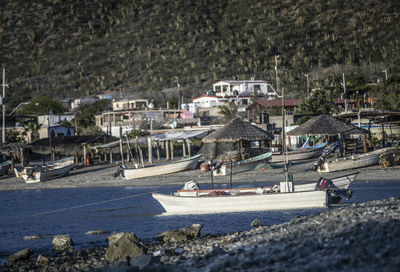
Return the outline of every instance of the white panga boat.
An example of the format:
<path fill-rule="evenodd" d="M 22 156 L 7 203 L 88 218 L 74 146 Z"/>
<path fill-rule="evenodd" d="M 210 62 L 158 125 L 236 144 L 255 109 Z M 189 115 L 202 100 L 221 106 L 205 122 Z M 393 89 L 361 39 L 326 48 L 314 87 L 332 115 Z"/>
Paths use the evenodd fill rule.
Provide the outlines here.
<path fill-rule="evenodd" d="M 233 169 L 233 173 L 239 173 L 249 171 L 254 169 L 257 165 L 261 163 L 266 162 L 271 158 L 272 154 L 271 152 L 267 152 L 260 155 L 243 160 L 235 162 L 232 163 L 232 167 L 231 168 L 231 163 L 226 163 L 221 165 L 218 169 L 214 170 L 213 174 L 216 176 L 222 176 L 231 174 L 231 170 Z"/>
<path fill-rule="evenodd" d="M 290 151 L 287 152 L 287 160 L 290 161 L 303 160 L 317 157 L 321 155 L 325 146 L 326 146 L 326 143 L 318 145 L 314 148 L 308 148 Z M 283 162 L 285 158 L 285 156 L 284 152 L 273 152 L 272 155 L 271 162 Z"/>
<path fill-rule="evenodd" d="M 74 157 L 66 157 L 66 158 L 52 162 L 46 163 L 42 165 L 30 166 L 24 167 L 20 169 L 15 168 L 15 172 L 16 176 L 24 179 L 26 183 L 34 183 L 42 181 L 49 180 L 67 175 L 68 175 L 69 171 L 75 166 Z"/>
<path fill-rule="evenodd" d="M 293 209 L 316 208 L 326 207 L 333 203 L 338 203 L 342 197 L 349 199 L 351 196 L 351 192 L 346 190 L 357 174 L 353 174 L 346 177 L 340 177 L 336 181 L 346 189 L 341 189 L 334 185 L 334 179 L 330 180 L 322 178 L 316 183 L 306 184 L 293 187 L 293 182 L 281 182 L 280 186 L 251 188 L 221 189 L 199 190 L 197 182 L 191 181 L 186 184 L 183 190 L 178 190 L 175 194 L 169 195 L 154 193 L 152 195 L 161 205 L 164 209 L 166 214 L 170 215 L 179 214 L 195 214 L 218 213 L 234 212 L 257 211 L 274 210 Z"/>
<path fill-rule="evenodd" d="M 152 165 L 146 166 L 142 168 L 126 168 L 125 166 L 121 166 L 120 170 L 120 174 L 123 179 L 134 179 L 167 174 L 179 172 L 189 170 L 195 169 L 202 154 L 198 154 L 189 158 L 156 165 Z"/>
<path fill-rule="evenodd" d="M 325 161 L 321 166 L 317 168 L 317 171 L 323 173 L 351 169 L 364 167 L 372 165 L 378 164 L 379 160 L 379 156 L 383 153 L 391 149 L 389 146 L 388 148 L 384 148 L 362 154 L 358 154 L 341 158 Z"/>

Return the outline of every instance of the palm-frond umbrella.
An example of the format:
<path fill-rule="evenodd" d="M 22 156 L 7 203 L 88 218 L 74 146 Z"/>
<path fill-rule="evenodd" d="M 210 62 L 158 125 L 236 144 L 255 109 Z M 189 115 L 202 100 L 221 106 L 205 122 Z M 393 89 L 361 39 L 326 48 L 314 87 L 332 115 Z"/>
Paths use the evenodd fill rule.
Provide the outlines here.
<path fill-rule="evenodd" d="M 289 135 L 293 136 L 304 135 L 334 135 L 343 134 L 341 135 L 350 134 L 368 134 L 369 131 L 347 123 L 325 114 L 322 114 L 307 121 L 296 128 L 287 133 Z"/>
<path fill-rule="evenodd" d="M 254 141 L 271 140 L 274 138 L 272 134 L 245 121 L 239 118 L 235 118 L 229 123 L 223 127 L 210 134 L 202 139 L 203 143 L 211 145 L 211 157 L 215 157 L 217 150 L 217 145 L 220 144 L 233 145 L 240 142 L 240 149 L 242 146 L 242 141 Z"/>

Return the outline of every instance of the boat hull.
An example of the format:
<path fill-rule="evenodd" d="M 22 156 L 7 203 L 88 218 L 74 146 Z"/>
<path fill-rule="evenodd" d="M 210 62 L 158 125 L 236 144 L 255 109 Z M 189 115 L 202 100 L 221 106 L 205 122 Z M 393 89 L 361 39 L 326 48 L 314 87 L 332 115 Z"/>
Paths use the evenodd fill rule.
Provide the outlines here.
<path fill-rule="evenodd" d="M 202 214 L 219 213 L 238 212 L 255 211 L 278 210 L 293 209 L 318 208 L 327 207 L 329 204 L 329 193 L 326 191 L 310 191 L 306 192 L 280 193 L 273 193 L 254 195 L 225 196 L 203 197 L 183 197 L 170 195 L 156 194 L 151 194 L 163 207 L 167 214 Z"/>
<path fill-rule="evenodd" d="M 384 149 L 377 150 L 359 155 L 351 156 L 330 161 L 323 163 L 322 167 L 318 168 L 317 171 L 323 173 L 359 168 L 368 166 L 378 164 L 380 155 L 391 148 L 382 148 Z"/>
<path fill-rule="evenodd" d="M 222 176 L 231 174 L 232 169 L 233 169 L 233 173 L 238 173 L 254 170 L 257 165 L 261 163 L 266 162 L 271 158 L 272 153 L 270 151 L 269 153 L 265 153 L 255 157 L 250 158 L 246 160 L 236 162 L 232 163 L 232 167 L 230 163 L 223 164 L 219 169 L 215 170 L 214 170 L 213 174 L 216 176 Z"/>
<path fill-rule="evenodd" d="M 287 152 L 287 160 L 290 161 L 303 160 L 317 157 L 321 155 L 323 151 L 323 147 L 320 148 L 301 151 L 300 150 Z M 285 155 L 281 152 L 277 152 L 279 153 L 273 153 L 272 155 L 271 162 L 283 162 L 285 159 Z"/>
<path fill-rule="evenodd" d="M 169 174 L 183 171 L 195 169 L 202 154 L 200 154 L 184 160 L 177 161 L 160 165 L 150 166 L 142 168 L 133 168 L 123 169 L 122 174 L 122 178 L 127 180 L 147 177 L 154 176 Z"/>
<path fill-rule="evenodd" d="M 26 183 L 35 183 L 60 177 L 68 175 L 70 170 L 74 167 L 74 157 L 69 157 L 71 158 L 66 158 L 62 160 L 57 161 L 53 163 L 49 163 L 41 166 L 31 167 L 26 167 L 21 171 L 16 171 L 16 177 L 20 176 L 24 179 Z"/>

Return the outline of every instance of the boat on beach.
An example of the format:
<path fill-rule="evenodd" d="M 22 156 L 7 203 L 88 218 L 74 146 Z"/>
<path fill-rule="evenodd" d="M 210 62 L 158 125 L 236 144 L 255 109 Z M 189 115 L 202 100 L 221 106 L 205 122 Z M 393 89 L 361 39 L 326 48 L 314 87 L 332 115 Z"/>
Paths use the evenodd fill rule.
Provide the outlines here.
<path fill-rule="evenodd" d="M 127 180 L 139 178 L 169 174 L 188 170 L 192 170 L 196 168 L 199 160 L 203 154 L 199 154 L 185 159 L 154 165 L 151 165 L 140 168 L 127 168 L 126 166 L 122 165 L 119 170 L 119 173 L 122 178 Z"/>
<path fill-rule="evenodd" d="M 69 174 L 69 172 L 75 165 L 74 157 L 66 157 L 66 158 L 52 162 L 50 162 L 40 165 L 29 166 L 21 168 L 15 168 L 14 170 L 17 178 L 23 178 L 26 183 L 34 183 L 61 177 Z"/>
<path fill-rule="evenodd" d="M 235 162 L 229 163 L 225 163 L 213 171 L 213 175 L 217 176 L 221 176 L 228 175 L 232 173 L 239 173 L 254 170 L 257 165 L 267 162 L 271 158 L 272 154 L 271 152 L 267 152 L 260 155 L 243 160 Z"/>
<path fill-rule="evenodd" d="M 321 155 L 326 145 L 326 143 L 325 143 L 312 148 L 308 148 L 289 151 L 288 150 L 287 155 L 282 152 L 274 152 L 272 153 L 272 157 L 270 162 L 284 162 L 286 157 L 288 161 L 292 161 L 303 160 L 317 157 Z"/>
<path fill-rule="evenodd" d="M 154 193 L 152 195 L 160 204 L 168 215 L 179 214 L 194 214 L 217 213 L 234 212 L 255 211 L 276 210 L 293 209 L 316 208 L 327 207 L 331 204 L 337 204 L 343 196 L 348 199 L 351 197 L 351 192 L 347 189 L 354 180 L 358 173 L 349 175 L 330 180 L 321 177 L 318 182 L 314 183 L 299 185 L 293 185 L 293 182 L 281 182 L 280 186 L 276 185 L 269 187 L 238 188 L 232 189 L 220 189 L 200 190 L 197 183 L 193 181 L 186 183 L 183 189 L 176 192 L 170 195 Z M 334 182 L 335 182 L 342 187 L 336 186 Z"/>
<path fill-rule="evenodd" d="M 326 161 L 320 165 L 317 169 L 318 172 L 324 173 L 344 170 L 351 169 L 359 168 L 368 166 L 378 164 L 380 155 L 387 151 L 391 149 L 389 146 L 388 148 L 384 148 L 369 152 L 361 154 L 357 154 L 349 156 L 342 158 L 333 159 Z"/>

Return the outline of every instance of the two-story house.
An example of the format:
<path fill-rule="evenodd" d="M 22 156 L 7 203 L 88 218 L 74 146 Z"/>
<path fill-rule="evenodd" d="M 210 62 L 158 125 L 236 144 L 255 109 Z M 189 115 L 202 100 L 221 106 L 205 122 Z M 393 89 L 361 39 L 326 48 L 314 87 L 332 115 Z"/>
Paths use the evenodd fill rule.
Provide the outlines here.
<path fill-rule="evenodd" d="M 231 103 L 235 103 L 239 114 L 244 115 L 248 107 L 256 98 L 263 97 L 267 99 L 277 98 L 279 96 L 268 82 L 261 80 L 256 80 L 253 79 L 249 80 L 225 80 L 219 81 L 213 84 L 212 91 L 207 92 L 201 96 L 193 98 L 191 103 L 182 105 L 183 108 L 193 113 L 194 116 L 199 117 L 209 117 L 213 116 L 216 117 L 221 116 L 219 107 Z"/>

